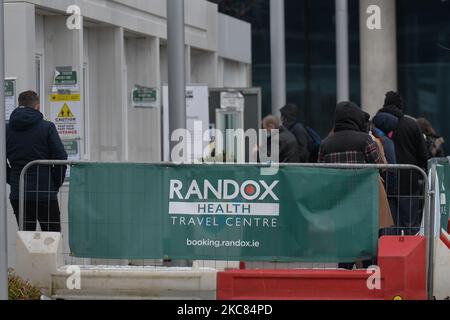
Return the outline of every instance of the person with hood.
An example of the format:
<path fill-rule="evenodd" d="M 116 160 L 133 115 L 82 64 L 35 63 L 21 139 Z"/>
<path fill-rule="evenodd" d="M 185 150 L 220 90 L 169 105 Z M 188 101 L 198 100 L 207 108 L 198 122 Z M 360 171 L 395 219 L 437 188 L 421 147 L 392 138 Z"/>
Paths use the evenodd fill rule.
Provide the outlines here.
<path fill-rule="evenodd" d="M 383 108 L 377 113 L 386 113 L 394 116 L 399 120 L 392 136 L 395 146 L 397 162 L 400 164 L 406 164 L 415 165 L 423 169 L 427 169 L 427 161 L 428 161 L 426 145 L 419 125 L 416 119 L 410 116 L 404 114 L 403 98 L 398 92 L 387 92 Z"/>
<path fill-rule="evenodd" d="M 386 159 L 388 164 L 397 164 L 395 149 L 395 145 L 391 137 L 393 135 L 394 131 L 397 127 L 398 123 L 398 118 L 388 113 L 380 112 L 373 118 L 372 122 L 375 128 L 376 134 L 380 136 L 385 153 Z"/>
<path fill-rule="evenodd" d="M 420 127 L 425 138 L 429 158 L 442 158 L 446 156 L 444 148 L 445 141 L 443 137 L 437 134 L 435 130 L 431 124 L 427 119 L 423 118 L 416 119 Z"/>
<path fill-rule="evenodd" d="M 384 106 L 378 113 L 386 113 L 392 115 L 398 119 L 398 123 L 393 134 L 393 140 L 395 147 L 396 159 L 398 164 L 405 164 L 414 165 L 426 170 L 427 168 L 428 154 L 424 138 L 416 119 L 403 113 L 404 108 L 402 96 L 396 92 L 390 91 L 386 95 Z M 422 219 L 422 213 L 420 209 L 421 177 L 417 171 L 400 170 L 399 177 L 399 209 L 398 226 L 403 233 L 407 235 L 413 235 L 420 231 L 420 227 Z"/>
<path fill-rule="evenodd" d="M 332 134 L 322 142 L 319 152 L 319 162 L 322 163 L 369 164 L 375 164 L 382 163 L 382 159 L 377 145 L 368 133 L 367 114 L 360 109 L 354 102 L 342 102 L 337 105 L 335 115 L 334 128 Z"/>
<path fill-rule="evenodd" d="M 17 221 L 19 224 L 19 179 L 22 169 L 29 163 L 36 160 L 67 160 L 68 157 L 58 133 L 56 127 L 53 123 L 45 121 L 40 110 L 40 99 L 36 92 L 27 91 L 20 94 L 18 99 L 19 107 L 15 109 L 6 128 L 7 180 L 11 187 L 10 200 Z M 37 220 L 43 232 L 60 232 L 60 211 L 57 198 L 57 194 L 65 178 L 66 166 L 47 166 L 41 165 L 32 167 L 28 170 L 25 181 L 24 231 L 36 231 Z"/>
<path fill-rule="evenodd" d="M 295 137 L 288 129 L 281 125 L 279 118 L 271 115 L 263 119 L 262 125 L 263 129 L 268 131 L 268 138 L 267 145 L 260 149 L 260 152 L 266 152 L 268 157 L 272 156 L 269 154 L 272 150 L 272 144 L 274 136 L 273 134 L 278 135 L 279 147 L 279 163 L 298 163 L 300 156 L 300 151 Z"/>
<path fill-rule="evenodd" d="M 368 132 L 369 128 L 368 123 L 368 114 L 364 112 L 354 102 L 342 102 L 337 105 L 335 113 L 334 128 L 331 134 L 322 142 L 319 152 L 319 163 L 333 163 L 356 164 L 382 164 L 382 159 L 377 144 L 371 137 Z M 339 268 L 352 269 L 355 263 L 354 262 L 346 263 L 339 263 Z M 372 260 L 368 261 L 363 261 L 363 266 L 366 268 L 373 264 Z"/>
<path fill-rule="evenodd" d="M 311 144 L 308 133 L 302 124 L 298 120 L 298 107 L 293 104 L 288 104 L 280 109 L 281 116 L 281 120 L 284 127 L 288 129 L 295 137 L 297 141 L 299 149 L 300 155 L 298 162 L 302 163 L 306 163 L 310 161 L 310 154 L 308 146 Z"/>

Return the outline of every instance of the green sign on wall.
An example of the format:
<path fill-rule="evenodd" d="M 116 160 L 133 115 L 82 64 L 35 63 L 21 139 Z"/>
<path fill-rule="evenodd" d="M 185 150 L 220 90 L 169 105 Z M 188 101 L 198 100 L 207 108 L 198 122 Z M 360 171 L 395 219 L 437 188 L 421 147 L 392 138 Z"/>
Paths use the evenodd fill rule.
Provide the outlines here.
<path fill-rule="evenodd" d="M 154 88 L 145 87 L 139 86 L 135 86 L 132 92 L 132 102 L 134 107 L 157 107 L 158 99 L 158 89 Z"/>
<path fill-rule="evenodd" d="M 77 83 L 77 72 L 75 71 L 61 71 L 58 73 L 60 74 L 55 77 L 54 84 L 58 86 L 67 86 L 76 85 Z"/>
<path fill-rule="evenodd" d="M 65 150 L 70 158 L 70 156 L 75 156 L 79 154 L 78 145 L 78 141 L 76 140 L 62 140 Z"/>
<path fill-rule="evenodd" d="M 5 80 L 4 95 L 5 93 L 4 99 L 5 97 L 5 118 L 8 123 L 9 120 L 11 115 L 14 111 L 17 106 L 17 101 L 16 96 L 17 98 L 16 87 L 16 79 L 14 78 L 7 78 Z"/>
<path fill-rule="evenodd" d="M 83 164 L 72 167 L 69 206 L 70 233 L 70 246 L 73 256 L 112 259 L 160 259 L 166 257 L 175 259 L 271 261 L 348 262 L 376 257 L 378 234 L 378 174 L 376 170 L 335 170 L 294 167 L 282 167 L 276 176 L 262 176 L 258 166 L 197 165 L 185 166 L 174 166 L 135 164 Z"/>
<path fill-rule="evenodd" d="M 15 79 L 13 80 L 9 79 L 5 79 L 5 97 L 13 97 L 16 95 L 15 90 Z"/>

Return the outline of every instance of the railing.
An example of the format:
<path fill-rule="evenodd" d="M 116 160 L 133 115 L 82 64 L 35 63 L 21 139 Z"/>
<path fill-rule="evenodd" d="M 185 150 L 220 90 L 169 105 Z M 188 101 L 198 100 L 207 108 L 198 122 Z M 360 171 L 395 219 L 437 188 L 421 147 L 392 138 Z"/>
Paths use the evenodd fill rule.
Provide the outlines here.
<path fill-rule="evenodd" d="M 383 235 L 414 235 L 420 232 L 427 238 L 427 279 L 428 291 L 431 299 L 433 281 L 434 241 L 435 235 L 433 209 L 435 192 L 431 187 L 435 184 L 430 185 L 428 177 L 424 170 L 412 165 L 380 165 L 358 164 L 351 165 L 343 164 L 279 164 L 280 168 L 287 167 L 330 169 L 374 169 L 379 170 L 384 179 L 383 183 L 388 205 L 394 221 L 394 226 L 383 230 Z M 48 199 L 52 198 L 52 193 L 59 192 L 54 190 L 39 190 L 39 181 L 36 181 L 37 190 L 29 190 L 26 185 L 27 181 L 27 174 L 31 168 L 37 167 L 37 175 L 36 180 L 43 179 L 51 179 L 51 175 L 44 177 L 39 177 L 39 168 L 44 166 L 58 169 L 58 166 L 74 166 L 82 164 L 98 164 L 98 162 L 58 161 L 34 161 L 25 166 L 20 176 L 19 187 L 19 229 L 23 230 L 26 223 L 25 206 L 27 195 L 35 193 L 37 198 L 41 195 Z M 304 263 L 284 264 L 280 262 L 271 263 L 267 261 L 262 263 L 252 262 L 247 263 L 249 268 L 291 268 L 320 267 L 324 268 L 330 265 L 324 264 Z M 67 237 L 68 229 L 68 221 L 63 221 L 62 235 Z M 252 164 L 240 164 L 239 167 L 254 166 L 265 168 L 270 165 Z M 158 165 L 166 167 L 177 167 L 176 163 L 162 163 Z M 140 264 L 153 263 L 150 261 L 144 261 L 140 262 L 134 261 L 130 264 Z M 60 200 L 64 200 L 65 192 L 60 193 Z M 82 259 L 80 264 L 89 264 L 93 261 L 86 263 L 86 259 Z M 207 261 L 196 262 L 208 266 Z M 66 250 L 66 257 L 70 256 L 70 250 Z M 416 218 L 423 212 L 423 219 Z M 236 164 L 226 164 L 231 167 Z M 409 190 L 405 190 L 407 185 L 409 185 Z M 229 265 L 228 260 L 224 267 Z M 73 259 L 70 264 L 75 264 Z M 45 220 L 40 222 L 45 224 Z M 421 219 L 423 223 L 420 225 Z"/>

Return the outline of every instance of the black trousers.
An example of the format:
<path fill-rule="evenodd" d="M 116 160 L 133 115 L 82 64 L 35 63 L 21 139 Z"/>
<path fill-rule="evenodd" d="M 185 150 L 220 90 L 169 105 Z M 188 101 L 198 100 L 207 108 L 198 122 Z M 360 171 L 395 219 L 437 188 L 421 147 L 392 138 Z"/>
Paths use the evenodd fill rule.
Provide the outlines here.
<path fill-rule="evenodd" d="M 60 212 L 58 200 L 43 201 L 37 201 L 25 201 L 24 214 L 24 231 L 36 231 L 38 221 L 43 232 L 61 232 L 60 216 Z M 19 225 L 19 200 L 10 200 L 18 225 Z"/>

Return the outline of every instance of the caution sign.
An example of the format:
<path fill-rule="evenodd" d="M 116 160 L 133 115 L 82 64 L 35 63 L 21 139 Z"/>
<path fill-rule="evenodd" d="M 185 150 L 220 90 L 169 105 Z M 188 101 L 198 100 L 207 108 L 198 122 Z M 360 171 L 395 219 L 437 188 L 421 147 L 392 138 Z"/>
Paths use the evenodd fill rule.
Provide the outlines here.
<path fill-rule="evenodd" d="M 70 108 L 67 103 L 64 103 L 64 104 L 58 116 L 58 118 L 75 118 L 75 117 L 70 109 Z"/>
<path fill-rule="evenodd" d="M 61 137 L 66 138 L 77 138 L 81 136 L 82 120 L 82 113 L 80 99 L 80 94 L 70 94 L 66 95 L 62 94 L 53 94 L 50 99 L 51 103 L 51 120 L 54 122 Z"/>

